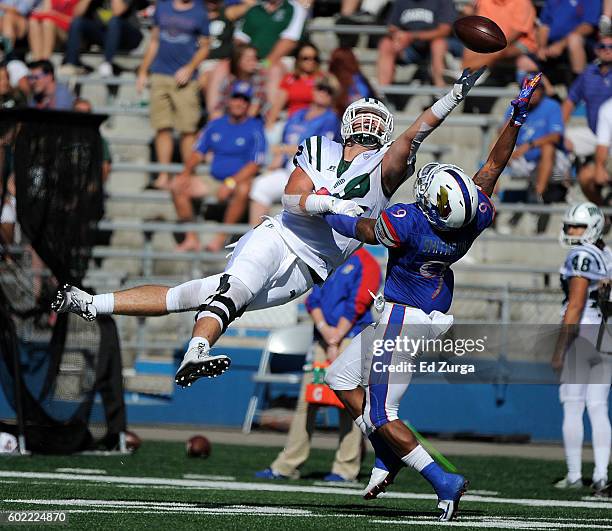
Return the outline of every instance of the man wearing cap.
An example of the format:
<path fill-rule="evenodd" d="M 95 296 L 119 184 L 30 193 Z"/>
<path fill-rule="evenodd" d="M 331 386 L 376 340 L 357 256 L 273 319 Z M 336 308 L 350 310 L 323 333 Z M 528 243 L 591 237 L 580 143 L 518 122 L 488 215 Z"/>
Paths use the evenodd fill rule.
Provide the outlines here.
<path fill-rule="evenodd" d="M 220 202 L 228 204 L 223 221 L 228 224 L 239 223 L 245 213 L 252 180 L 264 162 L 267 148 L 262 121 L 258 118 L 252 118 L 247 115 L 252 95 L 252 89 L 248 83 L 236 82 L 233 87 L 225 115 L 208 123 L 199 136 L 181 174 L 177 175 L 172 184 L 171 189 L 179 221 L 193 221 L 192 198 L 200 198 L 214 194 Z M 187 232 L 184 241 L 177 247 L 177 251 L 200 251 L 201 245 L 196 232 Z M 210 178 L 200 179 L 194 175 L 194 168 L 206 158 L 211 162 Z M 218 252 L 225 246 L 226 234 L 219 232 L 206 247 L 207 251 Z"/>

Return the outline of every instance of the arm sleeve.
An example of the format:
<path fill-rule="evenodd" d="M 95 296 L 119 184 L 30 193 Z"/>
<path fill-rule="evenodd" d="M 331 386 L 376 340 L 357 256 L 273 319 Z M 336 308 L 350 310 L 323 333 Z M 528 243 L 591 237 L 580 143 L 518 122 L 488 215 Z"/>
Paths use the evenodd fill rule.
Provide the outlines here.
<path fill-rule="evenodd" d="M 401 1 L 395 1 L 387 19 L 387 25 L 391 25 L 401 27 L 400 21 L 400 17 L 402 10 Z"/>
<path fill-rule="evenodd" d="M 294 165 L 299 167 L 310 175 L 314 171 L 313 162 L 316 158 L 316 152 L 314 153 L 315 157 L 313 159 L 313 151 L 316 151 L 317 147 L 317 137 L 313 136 L 306 139 L 299 144 L 296 154 L 293 160 Z"/>
<path fill-rule="evenodd" d="M 584 11 L 583 12 L 582 22 L 597 26 L 602 12 L 601 3 L 590 0 L 584 0 L 582 3 Z"/>
<path fill-rule="evenodd" d="M 196 151 L 202 154 L 206 154 L 210 149 L 210 124 L 204 128 L 198 137 L 193 147 L 193 151 Z"/>
<path fill-rule="evenodd" d="M 573 82 L 569 90 L 568 94 L 568 98 L 575 104 L 576 104 L 583 100 L 584 94 L 584 72 Z"/>
<path fill-rule="evenodd" d="M 308 312 L 311 313 L 313 309 L 317 308 L 321 308 L 321 287 L 315 284 L 305 302 L 306 307 Z"/>
<path fill-rule="evenodd" d="M 259 165 L 264 165 L 267 151 L 267 143 L 261 122 L 260 120 L 256 119 L 256 125 L 254 129 L 253 134 L 250 157 L 250 160 L 254 162 Z"/>
<path fill-rule="evenodd" d="M 302 35 L 308 12 L 302 5 L 297 2 L 291 2 L 293 9 L 293 15 L 287 27 L 280 35 L 280 39 L 286 39 L 295 41 L 299 41 Z"/>
<path fill-rule="evenodd" d="M 442 3 L 440 11 L 436 15 L 436 24 L 452 24 L 457 17 L 454 5 L 452 0 L 446 0 Z"/>
<path fill-rule="evenodd" d="M 208 16 L 205 11 L 201 22 L 199 29 L 200 36 L 207 37 L 210 35 L 209 28 L 209 21 Z"/>
<path fill-rule="evenodd" d="M 492 201 L 485 193 L 478 189 L 478 207 L 476 215 L 476 225 L 478 233 L 482 232 L 492 224 L 495 216 L 495 207 Z"/>
<path fill-rule="evenodd" d="M 542 25 L 552 26 L 551 25 L 553 21 L 552 14 L 552 10 L 550 4 L 550 0 L 548 0 L 545 4 L 540 13 L 539 19 Z"/>
<path fill-rule="evenodd" d="M 597 145 L 607 146 L 611 146 L 612 129 L 611 125 L 612 115 L 609 111 L 612 111 L 612 99 L 610 104 L 605 104 L 601 106 L 598 113 L 597 128 L 596 134 L 597 138 Z"/>
<path fill-rule="evenodd" d="M 563 134 L 564 130 L 564 126 L 563 122 L 561 106 L 556 103 L 552 106 L 548 115 L 549 133 L 558 133 Z"/>
<path fill-rule="evenodd" d="M 387 247 L 392 248 L 399 247 L 408 242 L 411 226 L 411 219 L 409 213 L 408 205 L 402 204 L 395 204 L 382 212 L 377 221 L 375 227 L 375 235 L 379 243 Z"/>

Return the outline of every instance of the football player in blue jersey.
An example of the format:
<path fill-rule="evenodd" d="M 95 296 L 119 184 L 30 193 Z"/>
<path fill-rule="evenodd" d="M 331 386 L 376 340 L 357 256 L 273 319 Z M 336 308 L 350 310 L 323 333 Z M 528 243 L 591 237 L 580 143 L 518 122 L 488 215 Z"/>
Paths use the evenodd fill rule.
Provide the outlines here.
<path fill-rule="evenodd" d="M 415 338 L 434 339 L 450 328 L 454 319 L 446 313 L 451 305 L 454 281 L 451 265 L 465 255 L 479 234 L 493 222 L 495 209 L 489 198 L 514 149 L 519 130 L 527 118 L 529 100 L 541 78 L 541 73 L 525 80 L 518 98 L 512 101 L 513 113 L 483 167 L 472 178 L 456 166 L 450 164 L 428 163 L 418 172 L 415 184 L 415 203 L 394 205 L 384 210 L 378 218 L 354 217 L 338 214 L 326 215 L 326 221 L 336 232 L 369 244 L 382 244 L 390 249 L 384 291 L 384 307 L 379 323 L 370 327 L 354 340 L 327 372 L 327 382 L 344 404 L 364 433 L 369 437 L 376 452 L 375 466 L 364 498 L 371 499 L 383 492 L 403 466 L 410 466 L 422 474 L 432 485 L 438 497 L 438 508 L 443 510 L 439 520 L 448 521 L 455 515 L 460 498 L 467 488 L 467 482 L 463 476 L 445 472 L 418 442 L 413 434 L 398 417 L 399 403 L 410 382 L 410 372 L 394 372 L 394 368 L 406 367 L 418 352 L 400 349 L 396 340 L 400 335 Z"/>

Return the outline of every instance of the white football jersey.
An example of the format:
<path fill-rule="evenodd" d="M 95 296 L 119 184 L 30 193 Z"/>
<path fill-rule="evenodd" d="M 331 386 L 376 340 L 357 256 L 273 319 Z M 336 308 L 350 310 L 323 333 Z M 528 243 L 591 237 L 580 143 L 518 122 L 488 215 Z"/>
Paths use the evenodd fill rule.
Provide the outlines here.
<path fill-rule="evenodd" d="M 382 159 L 392 143 L 385 145 L 379 149 L 364 151 L 349 163 L 343 160 L 343 145 L 321 136 L 314 136 L 302 141 L 293 162 L 307 173 L 313 182 L 315 191 L 347 200 L 353 200 L 364 209 L 364 217 L 377 218 L 390 202 L 382 190 Z M 332 230 L 322 217 L 294 214 L 283 210 L 276 218 L 277 223 L 286 242 L 296 255 L 317 272 L 322 279 L 326 279 L 331 272 L 340 265 L 361 245 L 360 241 L 343 236 Z"/>
<path fill-rule="evenodd" d="M 598 286 L 600 281 L 612 278 L 612 251 L 607 245 L 603 249 L 591 244 L 586 243 L 574 246 L 569 251 L 563 265 L 560 269 L 561 283 L 565 294 L 565 298 L 562 311 L 565 312 L 569 290 L 569 282 L 572 277 L 580 276 L 589 280 L 588 297 L 583 314 L 582 323 L 586 324 L 601 321 L 601 316 L 598 307 L 596 306 Z"/>

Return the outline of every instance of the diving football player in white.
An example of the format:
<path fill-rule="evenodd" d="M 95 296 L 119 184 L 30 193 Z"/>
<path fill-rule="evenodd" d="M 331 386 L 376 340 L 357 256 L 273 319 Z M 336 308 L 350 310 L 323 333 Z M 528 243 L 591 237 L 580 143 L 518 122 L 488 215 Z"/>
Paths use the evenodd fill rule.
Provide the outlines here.
<path fill-rule="evenodd" d="M 467 488 L 467 482 L 463 476 L 445 472 L 418 442 L 413 433 L 398 417 L 399 404 L 411 381 L 411 370 L 401 370 L 415 360 L 418 351 L 408 351 L 396 345 L 409 338 L 414 341 L 435 339 L 451 327 L 454 318 L 447 313 L 451 305 L 454 285 L 452 265 L 465 255 L 475 240 L 493 222 L 494 206 L 489 198 L 514 149 L 520 128 L 526 120 L 530 98 L 541 78 L 540 74 L 525 79 L 519 97 L 512 101 L 513 113 L 482 168 L 472 178 L 456 166 L 449 164 L 429 163 L 419 170 L 415 184 L 415 203 L 394 205 L 385 209 L 377 219 L 365 216 L 358 218 L 335 214 L 324 216 L 327 223 L 338 233 L 371 244 L 381 244 L 389 248 L 389 253 L 384 291 L 384 308 L 379 322 L 367 328 L 353 340 L 327 372 L 326 381 L 335 392 L 362 431 L 371 441 L 376 453 L 375 465 L 364 498 L 376 498 L 391 482 L 404 465 L 414 468 L 432 485 L 438 497 L 438 508 L 443 509 L 439 520 L 448 521 L 454 517 L 461 497 Z"/>
<path fill-rule="evenodd" d="M 58 292 L 53 308 L 59 312 L 70 311 L 92 321 L 99 313 L 143 316 L 162 315 L 172 312 L 199 310 L 190 343 L 176 376 L 177 385 L 188 386 L 203 376 L 215 377 L 227 370 L 231 360 L 225 355 L 210 355 L 210 349 L 231 322 L 245 311 L 281 305 L 305 293 L 314 283 L 323 281 L 362 244 L 357 240 L 340 235 L 331 230 L 321 215 L 327 213 L 378 216 L 387 205 L 391 196 L 414 172 L 416 153 L 421 143 L 465 97 L 484 69 L 472 73 L 466 70 L 449 93 L 439 100 L 434 107 L 425 110 L 407 130 L 391 143 L 393 116 L 381 102 L 372 98 L 365 98 L 351 104 L 344 113 L 342 121 L 343 145 L 322 137 L 311 137 L 302 142 L 294 159 L 296 167 L 287 183 L 282 201 L 284 209 L 277 217 L 269 218 L 240 238 L 224 273 L 188 282 L 172 288 L 148 285 L 112 293 L 93 296 L 71 286 L 66 286 Z"/>
<path fill-rule="evenodd" d="M 560 271 L 565 298 L 562 312 L 564 325 L 558 339 L 552 362 L 553 368 L 561 372 L 559 395 L 563 408 L 563 423 L 562 430 L 568 475 L 554 485 L 558 488 L 582 488 L 582 469 L 583 417 L 586 406 L 592 430 L 592 442 L 595 464 L 592 477 L 592 487 L 597 492 L 603 491 L 607 484 L 611 442 L 611 427 L 608 412 L 608 398 L 612 376 L 612 356 L 598 351 L 597 340 L 602 318 L 602 312 L 598 303 L 598 288 L 601 281 L 610 281 L 612 274 L 612 251 L 603 242 L 601 238 L 604 226 L 604 215 L 594 203 L 586 202 L 570 206 L 564 216 L 560 239 L 563 245 L 571 248 Z"/>

